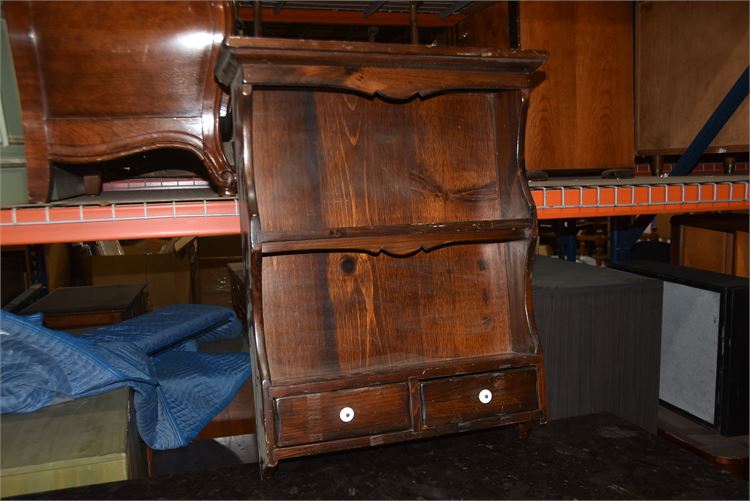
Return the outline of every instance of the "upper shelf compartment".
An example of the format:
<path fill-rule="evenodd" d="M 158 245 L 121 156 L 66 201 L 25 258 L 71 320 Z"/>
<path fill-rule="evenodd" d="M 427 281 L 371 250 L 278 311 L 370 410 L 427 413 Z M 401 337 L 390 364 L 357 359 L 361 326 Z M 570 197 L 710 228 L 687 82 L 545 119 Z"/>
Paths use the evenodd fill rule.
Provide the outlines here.
<path fill-rule="evenodd" d="M 547 55 L 543 52 L 365 43 L 230 37 L 221 48 L 216 74 L 220 82 L 232 89 L 237 168 L 245 192 L 240 201 L 257 224 L 251 235 L 254 250 L 267 254 L 345 249 L 405 255 L 453 243 L 526 239 L 534 226 L 531 198 L 519 163 L 528 90 L 541 75 L 536 71 Z M 524 229 L 501 228 L 500 221 L 524 221 Z"/>

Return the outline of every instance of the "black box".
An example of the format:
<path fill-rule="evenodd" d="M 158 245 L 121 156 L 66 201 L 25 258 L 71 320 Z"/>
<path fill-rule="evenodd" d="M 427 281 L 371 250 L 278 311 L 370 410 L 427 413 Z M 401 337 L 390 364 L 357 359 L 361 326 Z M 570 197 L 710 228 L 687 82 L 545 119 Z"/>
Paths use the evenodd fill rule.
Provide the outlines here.
<path fill-rule="evenodd" d="M 532 278 L 535 315 L 544 354 L 549 419 L 553 420 L 604 411 L 618 415 L 653 433 L 657 431 L 662 286 L 659 281 L 608 269 L 537 256 Z"/>
<path fill-rule="evenodd" d="M 744 435 L 748 433 L 748 280 L 728 275 L 650 261 L 634 261 L 611 264 L 618 269 L 664 281 L 660 399 L 680 411 L 709 424 L 721 434 L 727 436 Z"/>

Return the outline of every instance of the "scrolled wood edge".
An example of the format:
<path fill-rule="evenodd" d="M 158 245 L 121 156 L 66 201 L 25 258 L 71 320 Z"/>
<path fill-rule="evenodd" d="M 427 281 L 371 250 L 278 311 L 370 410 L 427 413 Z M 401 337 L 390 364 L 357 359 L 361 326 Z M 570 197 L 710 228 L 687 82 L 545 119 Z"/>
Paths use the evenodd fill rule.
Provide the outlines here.
<path fill-rule="evenodd" d="M 222 100 L 226 94 L 217 81 L 211 78 L 221 51 L 221 43 L 215 42 L 212 48 L 206 73 L 203 104 L 202 128 L 203 132 L 203 148 L 206 154 L 203 160 L 211 178 L 212 183 L 219 194 L 225 196 L 233 196 L 237 194 L 237 177 L 235 168 L 228 160 L 224 152 L 220 129 L 220 112 Z M 215 41 L 218 35 L 225 38 L 231 35 L 233 20 L 232 16 L 233 8 L 229 1 L 212 3 L 214 19 L 213 27 Z"/>
<path fill-rule="evenodd" d="M 253 250 L 262 249 L 263 255 L 276 255 L 313 252 L 360 252 L 372 255 L 386 254 L 395 257 L 408 257 L 420 252 L 428 252 L 451 245 L 491 243 L 521 240 L 527 239 L 533 231 L 529 219 L 520 220 L 476 221 L 456 223 L 339 228 L 295 233 L 260 233 L 254 244 Z"/>
<path fill-rule="evenodd" d="M 233 62 L 226 64 L 222 72 L 217 73 L 218 78 L 226 79 L 231 71 L 243 73 L 243 83 L 252 85 L 257 88 L 272 87 L 326 89 L 330 90 L 355 93 L 367 97 L 377 97 L 389 100 L 404 101 L 416 98 L 425 98 L 444 93 L 459 92 L 495 92 L 511 89 L 525 89 L 533 86 L 534 74 L 521 72 L 461 71 L 454 70 L 375 67 L 352 67 L 337 65 L 294 65 L 290 64 L 264 65 L 253 62 L 240 65 Z"/>
<path fill-rule="evenodd" d="M 220 195 L 233 196 L 236 192 L 236 177 L 234 171 L 223 156 L 212 142 L 212 138 L 206 139 L 185 131 L 164 131 L 160 132 L 146 132 L 129 136 L 111 141 L 105 141 L 92 145 L 78 145 L 74 146 L 54 144 L 49 145 L 48 157 L 50 161 L 74 164 L 82 164 L 106 161 L 148 151 L 169 148 L 179 149 L 188 151 L 194 155 L 204 164 L 211 183 Z"/>

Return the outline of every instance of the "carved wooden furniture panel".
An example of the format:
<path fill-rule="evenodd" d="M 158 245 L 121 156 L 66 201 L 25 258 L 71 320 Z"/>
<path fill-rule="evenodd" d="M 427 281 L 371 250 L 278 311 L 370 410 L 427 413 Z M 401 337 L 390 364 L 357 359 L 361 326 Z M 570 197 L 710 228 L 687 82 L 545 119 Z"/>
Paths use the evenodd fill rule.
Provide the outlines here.
<path fill-rule="evenodd" d="M 251 290 L 253 337 L 251 341 L 260 461 L 264 469 L 284 458 L 411 439 L 502 424 L 537 422 L 545 420 L 543 365 L 534 325 L 530 291 L 530 270 L 536 236 L 535 213 L 526 182 L 521 155 L 528 90 L 539 76 L 534 72 L 547 55 L 540 52 L 242 38 L 228 38 L 217 64 L 218 80 L 231 88 L 246 262 Z"/>
<path fill-rule="evenodd" d="M 51 162 L 82 164 L 101 161 L 156 148 L 178 148 L 190 151 L 203 161 L 215 190 L 224 194 L 234 193 L 234 175 L 222 152 L 218 124 L 222 93 L 212 74 L 220 43 L 230 30 L 229 10 L 222 2 L 76 2 L 2 2 L 10 37 L 22 108 L 30 196 L 31 202 L 43 202 L 49 199 Z"/>

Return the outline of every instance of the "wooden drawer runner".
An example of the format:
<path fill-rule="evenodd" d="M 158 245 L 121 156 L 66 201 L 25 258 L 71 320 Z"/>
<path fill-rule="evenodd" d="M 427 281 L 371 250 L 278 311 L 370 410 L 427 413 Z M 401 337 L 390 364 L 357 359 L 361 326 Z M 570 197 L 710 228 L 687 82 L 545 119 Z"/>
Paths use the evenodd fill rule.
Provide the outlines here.
<path fill-rule="evenodd" d="M 409 403 L 409 393 L 407 384 L 400 383 L 381 386 L 278 398 L 275 402 L 277 418 L 277 446 L 288 446 L 326 441 L 351 437 L 376 434 L 393 431 L 408 430 L 412 427 Z"/>
<path fill-rule="evenodd" d="M 498 372 L 433 380 L 421 383 L 420 388 L 422 402 L 423 422 L 426 428 L 533 410 L 538 409 L 537 384 L 537 375 L 535 367 Z"/>

